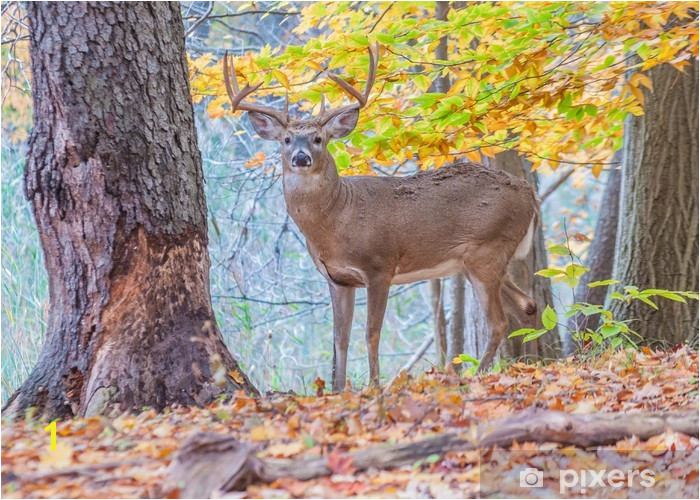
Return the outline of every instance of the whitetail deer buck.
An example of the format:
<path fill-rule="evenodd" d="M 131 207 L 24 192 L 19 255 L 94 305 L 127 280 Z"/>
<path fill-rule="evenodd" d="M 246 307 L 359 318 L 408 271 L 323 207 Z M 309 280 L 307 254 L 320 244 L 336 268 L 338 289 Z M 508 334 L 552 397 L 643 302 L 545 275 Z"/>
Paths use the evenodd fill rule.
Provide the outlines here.
<path fill-rule="evenodd" d="M 527 182 L 501 171 L 470 163 L 459 164 L 404 177 L 340 176 L 327 147 L 328 141 L 348 136 L 356 125 L 360 110 L 367 102 L 376 73 L 377 58 L 370 48 L 369 77 L 363 94 L 335 75 L 328 75 L 358 102 L 328 111 L 323 103 L 319 115 L 309 119 L 289 119 L 288 102 L 281 111 L 243 101 L 261 85 L 238 88 L 235 72 L 224 58 L 224 77 L 233 110 L 247 110 L 255 130 L 262 138 L 280 142 L 283 168 L 283 189 L 288 211 L 306 238 L 308 250 L 317 268 L 328 282 L 331 294 L 334 324 L 334 350 L 333 389 L 340 392 L 346 384 L 346 364 L 356 288 L 367 287 L 368 307 L 366 335 L 371 382 L 378 383 L 378 346 L 390 286 L 441 277 L 463 272 L 473 285 L 492 328 L 492 334 L 479 369 L 489 367 L 505 334 L 508 325 L 504 308 L 524 325 L 534 322 L 536 303 L 517 287 L 506 273 L 511 257 L 522 258 L 528 254 L 537 222 L 538 205 L 533 190 Z"/>

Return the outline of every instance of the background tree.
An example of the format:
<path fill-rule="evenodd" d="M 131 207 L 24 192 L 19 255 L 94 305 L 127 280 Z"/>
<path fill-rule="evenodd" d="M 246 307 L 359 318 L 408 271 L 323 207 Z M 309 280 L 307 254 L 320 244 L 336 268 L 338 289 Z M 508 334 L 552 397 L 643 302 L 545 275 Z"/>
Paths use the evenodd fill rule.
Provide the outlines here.
<path fill-rule="evenodd" d="M 698 102 L 698 61 L 694 57 L 683 73 L 667 65 L 654 67 L 648 71 L 650 83 L 641 96 L 645 115 L 629 117 L 625 125 L 619 219 L 613 277 L 628 286 L 682 291 L 698 289 Z M 678 302 L 666 302 L 660 311 L 639 301 L 628 302 L 615 300 L 609 305 L 618 317 L 636 320 L 630 325 L 649 341 L 659 340 L 674 344 L 690 340 L 698 341 L 698 308 Z"/>
<path fill-rule="evenodd" d="M 618 219 L 620 211 L 620 198 L 622 171 L 622 166 L 618 164 L 622 157 L 621 150 L 617 150 L 613 158 L 613 165 L 608 172 L 607 179 L 594 232 L 594 237 L 588 248 L 585 266 L 590 270 L 582 276 L 578 285 L 575 290 L 575 302 L 585 302 L 593 304 L 604 304 L 608 290 L 604 287 L 588 287 L 589 283 L 609 279 L 612 275 L 615 253 L 616 237 L 618 229 Z M 579 314 L 571 318 L 569 325 L 571 331 L 583 331 L 589 326 L 595 329 L 599 320 L 598 315 L 587 316 Z"/>
<path fill-rule="evenodd" d="M 206 212 L 201 165 L 188 86 L 183 27 L 178 3 L 108 3 L 49 2 L 28 4 L 33 81 L 34 122 L 25 177 L 26 195 L 33 207 L 49 276 L 51 302 L 45 343 L 35 369 L 9 403 L 10 414 L 32 407 L 50 417 L 121 411 L 133 407 L 204 403 L 228 387 L 255 391 L 225 347 L 211 310 Z"/>

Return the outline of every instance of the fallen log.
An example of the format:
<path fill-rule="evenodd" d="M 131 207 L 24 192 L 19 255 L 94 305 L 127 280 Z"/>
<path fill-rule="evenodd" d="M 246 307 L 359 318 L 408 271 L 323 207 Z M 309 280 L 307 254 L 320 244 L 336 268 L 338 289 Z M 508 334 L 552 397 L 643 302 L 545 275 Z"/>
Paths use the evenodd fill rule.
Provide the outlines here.
<path fill-rule="evenodd" d="M 376 446 L 335 456 L 335 461 L 341 461 L 357 472 L 371 468 L 386 469 L 409 465 L 433 455 L 456 451 L 468 451 L 496 446 L 509 447 L 514 442 L 550 442 L 586 448 L 613 444 L 623 439 L 634 436 L 644 440 L 671 430 L 698 438 L 698 409 L 673 413 L 602 413 L 582 415 L 553 411 L 528 410 L 500 419 L 479 425 L 472 434 L 446 433 L 408 443 Z M 170 487 L 178 487 L 183 498 L 205 498 L 231 491 L 241 491 L 255 483 L 269 483 L 281 478 L 292 478 L 306 480 L 332 475 L 333 471 L 328 456 L 308 459 L 279 459 L 259 458 L 253 448 L 230 437 L 212 433 L 202 433 L 191 438 L 177 453 L 170 467 Z"/>

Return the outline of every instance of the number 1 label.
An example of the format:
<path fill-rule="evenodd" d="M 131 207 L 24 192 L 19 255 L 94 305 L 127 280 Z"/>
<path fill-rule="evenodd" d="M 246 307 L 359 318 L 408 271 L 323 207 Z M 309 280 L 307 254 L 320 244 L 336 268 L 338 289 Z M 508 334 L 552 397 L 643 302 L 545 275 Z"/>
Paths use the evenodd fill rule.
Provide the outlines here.
<path fill-rule="evenodd" d="M 50 440 L 50 450 L 55 452 L 56 448 L 56 434 L 57 432 L 56 421 L 54 421 L 44 428 L 44 430 L 49 431 L 50 431 L 51 435 Z"/>

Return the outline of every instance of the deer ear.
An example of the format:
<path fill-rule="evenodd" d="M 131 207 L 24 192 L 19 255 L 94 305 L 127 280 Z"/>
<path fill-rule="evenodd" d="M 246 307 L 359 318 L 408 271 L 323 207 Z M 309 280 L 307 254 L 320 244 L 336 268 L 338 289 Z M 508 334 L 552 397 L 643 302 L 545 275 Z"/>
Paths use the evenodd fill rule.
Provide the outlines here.
<path fill-rule="evenodd" d="M 359 109 L 351 109 L 340 114 L 332 118 L 324 127 L 330 138 L 338 139 L 349 135 L 354 129 L 357 124 L 359 113 Z"/>
<path fill-rule="evenodd" d="M 284 126 L 281 124 L 274 118 L 261 113 L 253 112 L 249 112 L 248 115 L 255 131 L 261 137 L 266 140 L 275 141 L 279 141 L 284 131 Z"/>

